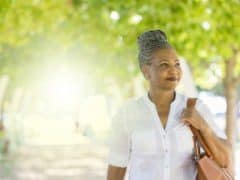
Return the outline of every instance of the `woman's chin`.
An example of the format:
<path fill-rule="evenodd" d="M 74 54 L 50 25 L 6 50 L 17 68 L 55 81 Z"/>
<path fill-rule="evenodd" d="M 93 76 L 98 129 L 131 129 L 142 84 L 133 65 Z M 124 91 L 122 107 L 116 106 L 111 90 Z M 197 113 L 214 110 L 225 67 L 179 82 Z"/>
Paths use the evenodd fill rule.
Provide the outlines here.
<path fill-rule="evenodd" d="M 155 88 L 159 90 L 170 91 L 174 91 L 175 90 L 177 86 L 176 85 L 174 86 L 166 86 L 162 87 L 164 86 L 159 87 Z"/>
<path fill-rule="evenodd" d="M 171 91 L 171 90 L 175 90 L 178 84 L 179 83 L 171 83 L 173 84 L 169 84 L 161 88 L 163 89 Z"/>

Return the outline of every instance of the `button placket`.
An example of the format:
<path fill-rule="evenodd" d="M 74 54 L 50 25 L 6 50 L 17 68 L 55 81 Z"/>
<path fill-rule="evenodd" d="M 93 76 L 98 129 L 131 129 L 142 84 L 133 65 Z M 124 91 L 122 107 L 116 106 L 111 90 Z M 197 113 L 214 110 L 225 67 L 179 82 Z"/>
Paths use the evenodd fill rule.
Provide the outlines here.
<path fill-rule="evenodd" d="M 167 180 L 169 176 L 169 165 L 170 159 L 169 148 L 169 144 L 168 140 L 167 133 L 165 133 L 163 134 L 164 148 L 164 157 L 165 155 L 164 167 L 165 173 L 164 171 L 165 177 Z"/>
<path fill-rule="evenodd" d="M 164 152 L 167 153 L 168 153 L 169 149 L 169 145 L 167 135 L 166 133 L 163 134 L 164 148 Z"/>

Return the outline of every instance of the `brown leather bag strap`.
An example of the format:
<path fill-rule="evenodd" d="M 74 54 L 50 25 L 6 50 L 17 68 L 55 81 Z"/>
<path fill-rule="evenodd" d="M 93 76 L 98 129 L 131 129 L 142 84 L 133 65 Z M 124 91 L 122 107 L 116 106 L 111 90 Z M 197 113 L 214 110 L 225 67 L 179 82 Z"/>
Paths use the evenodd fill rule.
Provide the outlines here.
<path fill-rule="evenodd" d="M 196 138 L 197 137 L 193 135 L 194 149 L 194 158 L 197 162 L 201 157 L 200 152 L 200 146 Z"/>
<path fill-rule="evenodd" d="M 196 144 L 202 147 L 209 158 L 213 158 L 212 154 L 210 150 L 204 141 L 202 136 L 199 130 L 198 130 L 192 126 L 190 124 L 190 128 L 196 138 L 195 137 L 195 141 L 197 141 L 197 142 Z"/>
<path fill-rule="evenodd" d="M 202 138 L 201 132 L 197 129 L 190 125 L 191 126 L 189 126 L 194 136 L 194 144 L 195 154 L 198 158 L 200 156 L 200 152 L 199 148 L 200 150 L 199 143 L 200 145 L 204 150 L 208 157 L 213 158 L 212 154 L 209 148 L 205 142 L 203 136 Z M 187 101 L 187 108 L 190 109 L 194 108 L 197 100 L 197 98 L 189 98 Z"/>

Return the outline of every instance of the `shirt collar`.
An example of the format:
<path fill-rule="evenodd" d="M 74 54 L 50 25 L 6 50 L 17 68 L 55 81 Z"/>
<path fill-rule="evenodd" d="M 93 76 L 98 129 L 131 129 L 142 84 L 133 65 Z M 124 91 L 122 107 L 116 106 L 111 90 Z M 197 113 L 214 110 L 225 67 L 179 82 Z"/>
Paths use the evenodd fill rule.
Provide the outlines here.
<path fill-rule="evenodd" d="M 178 119 L 177 117 L 178 115 L 178 106 L 181 101 L 181 94 L 178 94 L 176 91 L 175 93 L 175 97 L 174 101 L 171 102 L 168 120 L 166 127 L 166 130 L 175 126 L 178 121 L 174 121 Z M 148 92 L 143 96 L 143 100 L 147 106 L 153 114 L 153 116 L 156 122 L 159 124 L 159 118 L 158 116 L 157 109 L 154 103 L 149 99 Z M 161 129 L 163 130 L 162 127 Z"/>
<path fill-rule="evenodd" d="M 149 99 L 148 92 L 146 92 L 144 96 L 143 95 L 144 100 L 149 107 L 154 108 L 155 108 L 155 104 Z M 175 97 L 174 101 L 171 102 L 171 106 L 176 106 L 174 105 L 178 104 L 180 97 L 180 96 L 175 90 Z"/>

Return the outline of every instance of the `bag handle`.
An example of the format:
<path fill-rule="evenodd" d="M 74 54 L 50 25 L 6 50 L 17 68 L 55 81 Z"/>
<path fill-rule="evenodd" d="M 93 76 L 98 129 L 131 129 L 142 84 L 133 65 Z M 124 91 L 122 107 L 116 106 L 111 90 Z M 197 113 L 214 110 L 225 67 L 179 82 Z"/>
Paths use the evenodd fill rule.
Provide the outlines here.
<path fill-rule="evenodd" d="M 213 155 L 204 140 L 204 139 L 201 134 L 200 130 L 197 129 L 190 125 L 191 126 L 189 126 L 193 134 L 194 144 L 195 158 L 198 158 L 195 160 L 199 160 L 201 158 L 200 155 L 200 145 L 204 150 L 207 156 L 211 159 L 213 159 Z M 194 107 L 196 103 L 197 98 L 189 98 L 187 101 L 187 108 L 191 108 L 190 109 L 194 108 Z M 227 168 L 222 168 L 225 174 L 225 176 L 228 176 L 228 178 L 234 180 L 234 175 L 233 171 Z"/>
<path fill-rule="evenodd" d="M 212 159 L 213 157 L 211 152 L 209 148 L 205 142 L 204 139 L 201 134 L 200 130 L 199 130 L 195 128 L 191 125 L 189 125 L 190 128 L 193 134 L 194 143 L 194 147 L 195 155 L 197 158 L 200 158 L 200 145 L 203 148 L 207 156 Z M 189 98 L 187 101 L 187 108 L 189 109 L 193 109 L 195 106 L 197 99 L 198 98 Z"/>

